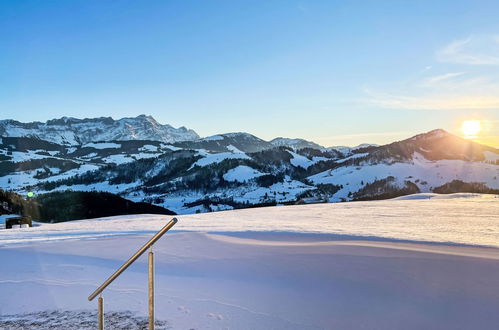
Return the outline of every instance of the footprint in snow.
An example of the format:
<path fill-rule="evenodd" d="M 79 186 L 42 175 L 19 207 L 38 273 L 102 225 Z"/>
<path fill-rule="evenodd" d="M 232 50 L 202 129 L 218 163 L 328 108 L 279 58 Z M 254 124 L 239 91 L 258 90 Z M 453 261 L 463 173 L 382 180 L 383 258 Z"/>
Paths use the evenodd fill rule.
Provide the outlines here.
<path fill-rule="evenodd" d="M 190 310 L 184 306 L 178 306 L 177 309 L 181 312 L 185 314 L 189 314 L 190 312 Z"/>
<path fill-rule="evenodd" d="M 223 320 L 223 316 L 221 314 L 209 313 L 208 312 L 207 317 L 219 320 Z"/>

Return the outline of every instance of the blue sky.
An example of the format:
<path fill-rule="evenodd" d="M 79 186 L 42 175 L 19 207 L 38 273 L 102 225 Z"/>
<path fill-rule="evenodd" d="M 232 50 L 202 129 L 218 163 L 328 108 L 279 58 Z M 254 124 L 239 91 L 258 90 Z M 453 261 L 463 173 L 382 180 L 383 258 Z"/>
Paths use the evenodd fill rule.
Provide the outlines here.
<path fill-rule="evenodd" d="M 386 143 L 436 128 L 444 128 L 459 135 L 462 120 L 477 119 L 483 121 L 479 141 L 499 146 L 499 3 L 494 1 L 164 1 L 0 1 L 0 119 L 10 118 L 22 121 L 45 120 L 62 116 L 85 117 L 111 116 L 115 118 L 149 113 L 162 123 L 192 128 L 203 136 L 232 131 L 245 131 L 266 139 L 278 136 L 307 138 L 325 145 L 355 145 L 363 142 Z"/>

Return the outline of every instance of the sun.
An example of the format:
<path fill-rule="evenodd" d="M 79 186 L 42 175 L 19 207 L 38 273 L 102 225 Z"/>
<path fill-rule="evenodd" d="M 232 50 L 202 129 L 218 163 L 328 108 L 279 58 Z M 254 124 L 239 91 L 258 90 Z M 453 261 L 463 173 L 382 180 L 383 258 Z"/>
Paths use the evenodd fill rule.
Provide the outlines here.
<path fill-rule="evenodd" d="M 479 120 L 467 120 L 462 123 L 461 129 L 464 134 L 466 138 L 472 138 L 477 136 L 481 129 L 481 124 Z"/>

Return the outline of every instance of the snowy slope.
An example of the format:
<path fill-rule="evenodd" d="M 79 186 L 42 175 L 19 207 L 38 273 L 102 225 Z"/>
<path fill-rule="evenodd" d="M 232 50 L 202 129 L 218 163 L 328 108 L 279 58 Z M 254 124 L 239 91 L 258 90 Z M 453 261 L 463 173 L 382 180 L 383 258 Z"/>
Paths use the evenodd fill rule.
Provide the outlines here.
<path fill-rule="evenodd" d="M 218 232 L 284 232 L 318 234 L 343 235 L 347 237 L 376 237 L 380 239 L 435 242 L 467 245 L 499 247 L 499 225 L 498 221 L 499 207 L 499 195 L 467 194 L 437 195 L 417 194 L 405 199 L 395 200 L 342 203 L 327 203 L 281 207 L 270 207 L 178 216 L 183 220 L 175 226 L 175 230 L 185 231 Z M 75 221 L 53 224 L 42 224 L 38 227 L 27 230 L 4 230 L 0 236 L 0 246 L 41 241 L 54 241 L 75 238 L 93 238 L 113 236 L 127 236 L 139 233 L 152 233 L 158 225 L 164 222 L 165 216 L 157 215 L 130 215 L 88 220 Z"/>
<path fill-rule="evenodd" d="M 323 172 L 307 178 L 316 184 L 331 184 L 344 186 L 344 187 L 332 196 L 331 201 L 338 201 L 349 197 L 348 195 L 357 191 L 364 186 L 369 183 L 392 176 L 396 178 L 396 183 L 402 185 L 404 181 L 409 180 L 417 185 L 421 192 L 430 192 L 435 188 L 440 186 L 447 182 L 457 179 L 467 182 L 481 182 L 486 184 L 490 188 L 495 189 L 499 189 L 499 166 L 490 164 L 485 162 L 470 162 L 459 160 L 446 160 L 432 161 L 428 160 L 418 153 L 415 153 L 411 162 L 399 162 L 391 164 L 361 164 L 357 166 L 345 166 Z"/>
<path fill-rule="evenodd" d="M 264 173 L 262 173 L 252 168 L 247 166 L 242 165 L 235 168 L 231 169 L 224 174 L 223 177 L 226 181 L 230 181 L 245 182 L 260 176 L 264 175 Z"/>
<path fill-rule="evenodd" d="M 203 157 L 201 158 L 192 165 L 201 167 L 222 162 L 223 161 L 229 159 L 251 159 L 245 153 L 239 152 L 230 152 L 210 153 L 199 149 L 198 154 Z"/>

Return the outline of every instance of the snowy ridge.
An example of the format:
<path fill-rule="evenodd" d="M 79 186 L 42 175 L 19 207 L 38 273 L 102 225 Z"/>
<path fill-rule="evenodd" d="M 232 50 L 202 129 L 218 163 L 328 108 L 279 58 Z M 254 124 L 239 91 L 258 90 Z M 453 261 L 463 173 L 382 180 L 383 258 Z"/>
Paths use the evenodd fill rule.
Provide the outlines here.
<path fill-rule="evenodd" d="M 191 149 L 202 149 L 214 152 L 223 152 L 232 151 L 231 148 L 235 148 L 242 152 L 255 152 L 273 148 L 274 146 L 270 143 L 248 133 L 239 132 L 220 134 L 192 141 L 187 141 L 174 144 L 179 147 Z"/>
<path fill-rule="evenodd" d="M 11 137 L 33 137 L 60 144 L 77 145 L 101 141 L 124 140 L 150 140 L 161 141 L 167 143 L 189 140 L 193 140 L 200 137 L 195 132 L 184 127 L 174 128 L 169 125 L 161 125 L 151 116 L 141 115 L 134 118 L 124 118 L 117 120 L 108 117 L 104 117 L 92 119 L 80 119 L 64 117 L 59 119 L 50 120 L 45 123 L 36 122 L 28 123 L 22 123 L 12 120 L 4 120 L 0 121 L 0 136 Z"/>
<path fill-rule="evenodd" d="M 305 148 L 320 149 L 324 147 L 311 141 L 309 141 L 302 139 L 297 138 L 291 139 L 293 138 L 287 138 L 279 137 L 270 141 L 271 144 L 278 147 L 281 146 L 289 147 L 295 150 Z"/>

